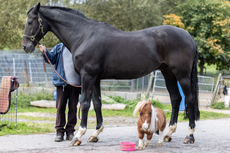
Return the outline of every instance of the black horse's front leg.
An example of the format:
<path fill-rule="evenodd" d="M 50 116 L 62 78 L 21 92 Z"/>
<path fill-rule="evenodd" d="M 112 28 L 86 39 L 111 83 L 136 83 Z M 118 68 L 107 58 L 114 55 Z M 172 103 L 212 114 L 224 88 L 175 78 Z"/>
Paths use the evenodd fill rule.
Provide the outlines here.
<path fill-rule="evenodd" d="M 88 113 L 90 106 L 91 98 L 92 96 L 93 86 L 96 79 L 95 78 L 97 77 L 92 77 L 85 72 L 83 73 L 81 73 L 82 92 L 82 97 L 81 109 L 82 113 L 81 122 L 79 129 L 77 133 L 74 137 L 70 143 L 70 146 L 77 146 L 81 144 L 81 137 L 86 133 L 87 129 L 87 125 Z"/>
<path fill-rule="evenodd" d="M 101 94 L 100 85 L 100 81 L 99 79 L 97 80 L 96 81 L 94 85 L 92 96 L 94 108 L 96 114 L 97 122 L 96 130 L 88 140 L 88 142 L 97 142 L 99 140 L 98 136 L 103 130 L 104 129 L 103 122 L 102 114 L 101 109 L 102 106 L 101 101 Z"/>

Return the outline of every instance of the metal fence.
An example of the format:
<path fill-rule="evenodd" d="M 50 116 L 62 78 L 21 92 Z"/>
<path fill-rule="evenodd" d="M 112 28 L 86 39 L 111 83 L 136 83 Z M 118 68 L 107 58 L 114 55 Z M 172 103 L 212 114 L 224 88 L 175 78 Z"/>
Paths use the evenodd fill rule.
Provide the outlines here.
<path fill-rule="evenodd" d="M 52 69 L 49 64 L 45 64 L 46 72 L 45 72 L 43 64 L 43 60 L 40 53 L 35 53 L 29 54 L 21 53 L 20 51 L 16 52 L 8 52 L 0 51 L 0 80 L 2 76 L 16 76 L 21 84 L 41 85 L 45 85 L 47 83 L 52 81 Z"/>
<path fill-rule="evenodd" d="M 198 76 L 199 96 L 199 105 L 202 106 L 209 106 L 211 103 L 212 96 L 213 92 L 214 84 L 214 79 L 213 77 L 203 76 Z M 165 81 L 162 74 L 158 69 L 157 71 L 155 71 L 153 87 L 152 94 L 152 98 L 157 98 L 163 102 L 166 103 L 170 103 L 170 100 L 168 92 L 166 88 Z"/>
<path fill-rule="evenodd" d="M 40 52 L 36 49 L 35 53 L 27 54 L 22 50 L 17 50 L 15 51 L 0 51 L 0 80 L 2 76 L 16 76 L 21 86 L 28 85 L 36 86 L 49 87 L 53 87 L 52 82 L 52 78 L 53 70 L 51 66 L 47 63 L 46 62 L 44 67 L 43 59 Z M 101 89 L 105 91 L 120 91 L 141 92 L 145 92 L 147 88 L 149 79 L 149 75 L 144 76 L 144 77 L 132 80 L 102 80 L 101 83 Z"/>

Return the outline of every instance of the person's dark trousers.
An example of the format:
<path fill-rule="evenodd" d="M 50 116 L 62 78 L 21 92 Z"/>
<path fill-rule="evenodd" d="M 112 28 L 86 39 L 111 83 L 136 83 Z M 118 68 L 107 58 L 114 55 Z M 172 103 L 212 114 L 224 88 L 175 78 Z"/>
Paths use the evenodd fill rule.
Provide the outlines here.
<path fill-rule="evenodd" d="M 62 86 L 57 86 L 56 109 L 57 107 L 56 121 L 56 125 L 55 127 L 57 135 L 62 135 L 64 136 L 65 131 L 67 136 L 68 135 L 73 134 L 75 130 L 74 128 L 77 122 L 77 118 L 76 116 L 77 110 L 77 106 L 79 95 L 80 93 L 81 95 L 81 88 L 79 87 L 75 87 L 68 85 L 64 87 Z M 67 124 L 65 115 L 66 105 L 69 98 L 68 107 L 69 108 L 68 115 L 68 119 Z"/>

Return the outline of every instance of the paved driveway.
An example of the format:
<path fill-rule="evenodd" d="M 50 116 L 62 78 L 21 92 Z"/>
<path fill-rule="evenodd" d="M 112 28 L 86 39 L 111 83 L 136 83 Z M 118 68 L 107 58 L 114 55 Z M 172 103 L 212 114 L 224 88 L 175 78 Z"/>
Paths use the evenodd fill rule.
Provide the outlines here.
<path fill-rule="evenodd" d="M 103 132 L 99 136 L 100 139 L 98 143 L 87 143 L 87 140 L 93 132 L 94 130 L 90 129 L 82 138 L 82 142 L 81 146 L 73 147 L 69 147 L 69 141 L 58 142 L 54 142 L 55 133 L 47 134 L 25 135 L 20 135 L 0 136 L 0 153 L 20 152 L 23 153 L 44 153 L 42 152 L 51 153 L 88 153 L 86 152 L 95 153 L 99 153 L 124 152 L 120 150 L 120 142 L 125 141 L 130 141 L 138 143 L 137 131 L 135 126 L 128 126 L 126 127 L 119 127 L 105 128 Z M 169 143 L 163 143 L 162 147 L 157 146 L 158 137 L 159 136 L 155 134 L 148 147 L 141 151 L 137 150 L 137 144 L 136 147 L 136 152 L 143 152 L 166 153 L 226 153 L 230 153 L 230 118 L 225 119 L 210 120 L 202 121 L 198 121 L 196 131 L 194 135 L 196 140 L 194 144 L 183 144 L 183 140 L 187 132 L 188 122 L 184 122 L 178 123 L 178 127 L 176 133 L 173 134 L 173 140 Z"/>

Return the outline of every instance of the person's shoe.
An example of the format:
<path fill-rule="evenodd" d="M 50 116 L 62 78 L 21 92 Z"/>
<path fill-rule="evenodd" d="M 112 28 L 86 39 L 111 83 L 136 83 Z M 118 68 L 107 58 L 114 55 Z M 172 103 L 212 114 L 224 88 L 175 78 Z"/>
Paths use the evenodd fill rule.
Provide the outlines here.
<path fill-rule="evenodd" d="M 60 142 L 63 141 L 63 135 L 58 135 L 56 136 L 54 141 L 56 142 Z"/>
<path fill-rule="evenodd" d="M 74 134 L 71 134 L 66 136 L 66 140 L 70 140 L 70 141 L 74 138 Z"/>

